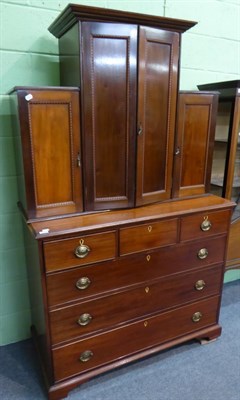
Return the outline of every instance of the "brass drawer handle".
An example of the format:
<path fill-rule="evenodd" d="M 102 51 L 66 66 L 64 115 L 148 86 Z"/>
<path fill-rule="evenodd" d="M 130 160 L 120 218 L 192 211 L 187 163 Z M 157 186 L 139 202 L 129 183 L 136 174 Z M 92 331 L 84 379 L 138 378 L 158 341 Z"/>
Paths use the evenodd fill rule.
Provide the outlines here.
<path fill-rule="evenodd" d="M 211 229 L 212 225 L 210 221 L 208 220 L 208 216 L 207 216 L 205 217 L 204 218 L 204 219 L 200 226 L 202 231 L 209 231 Z"/>
<path fill-rule="evenodd" d="M 91 350 L 87 350 L 83 352 L 82 352 L 79 358 L 80 361 L 82 362 L 86 362 L 90 360 L 93 356 L 93 352 Z"/>
<path fill-rule="evenodd" d="M 82 290 L 84 290 L 88 288 L 91 283 L 91 280 L 87 277 L 81 277 L 76 283 L 76 285 L 77 289 Z"/>
<path fill-rule="evenodd" d="M 198 253 L 198 258 L 202 260 L 203 259 L 207 258 L 208 254 L 208 250 L 205 248 L 203 248 L 199 250 Z"/>
<path fill-rule="evenodd" d="M 92 316 L 88 313 L 84 313 L 79 317 L 78 322 L 78 324 L 81 326 L 85 326 L 89 324 L 91 322 L 92 318 Z"/>
<path fill-rule="evenodd" d="M 202 317 L 202 313 L 200 312 L 195 312 L 192 316 L 192 320 L 195 324 L 196 323 L 200 321 Z"/>
<path fill-rule="evenodd" d="M 74 253 L 77 258 L 81 258 L 81 259 L 86 257 L 89 253 L 91 251 L 90 247 L 84 244 L 84 240 L 82 239 L 79 241 L 80 245 L 76 248 Z"/>
<path fill-rule="evenodd" d="M 195 284 L 195 289 L 199 291 L 203 290 L 206 285 L 205 281 L 203 280 L 198 280 Z"/>

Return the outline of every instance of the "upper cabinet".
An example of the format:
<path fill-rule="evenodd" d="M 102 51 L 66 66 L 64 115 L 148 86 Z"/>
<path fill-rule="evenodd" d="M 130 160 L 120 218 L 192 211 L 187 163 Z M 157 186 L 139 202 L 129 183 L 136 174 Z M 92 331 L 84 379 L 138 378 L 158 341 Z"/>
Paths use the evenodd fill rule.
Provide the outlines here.
<path fill-rule="evenodd" d="M 22 153 L 23 165 L 20 183 L 22 205 L 28 219 L 41 218 L 95 211 L 130 208 L 165 201 L 174 198 L 205 194 L 209 188 L 217 98 L 216 93 L 188 92 L 179 94 L 179 67 L 181 34 L 196 24 L 193 22 L 69 4 L 48 29 L 59 39 L 61 87 L 49 87 L 41 88 L 17 87 L 14 92 L 17 98 L 20 132 L 17 153 Z"/>
<path fill-rule="evenodd" d="M 76 85 L 80 87 L 81 97 L 81 113 L 83 145 L 82 157 L 83 161 L 84 196 L 85 211 L 131 207 L 165 200 L 171 198 L 174 136 L 179 72 L 180 33 L 196 24 L 192 22 L 88 7 L 74 5 L 69 5 L 49 29 L 59 40 L 61 79 L 61 85 Z"/>

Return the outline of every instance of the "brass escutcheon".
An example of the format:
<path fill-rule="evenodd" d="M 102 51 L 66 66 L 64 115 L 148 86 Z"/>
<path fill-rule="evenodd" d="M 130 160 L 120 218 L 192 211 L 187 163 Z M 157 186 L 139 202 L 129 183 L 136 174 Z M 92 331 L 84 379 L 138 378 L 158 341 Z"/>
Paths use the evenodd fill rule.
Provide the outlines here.
<path fill-rule="evenodd" d="M 148 321 L 144 321 L 144 327 L 147 327 L 148 325 Z"/>
<path fill-rule="evenodd" d="M 149 293 L 150 289 L 149 287 L 145 287 L 145 292 L 148 293 Z"/>
<path fill-rule="evenodd" d="M 204 218 L 204 219 L 200 226 L 202 231 L 209 231 L 211 229 L 212 225 L 210 221 L 208 220 L 208 216 L 207 216 L 205 217 Z"/>
<path fill-rule="evenodd" d="M 79 241 L 80 245 L 75 249 L 74 253 L 77 258 L 84 258 L 88 255 L 91 250 L 90 247 L 84 244 L 84 240 L 82 239 Z"/>
<path fill-rule="evenodd" d="M 151 257 L 152 256 L 148 255 L 146 257 L 147 261 L 150 261 Z"/>
<path fill-rule="evenodd" d="M 152 230 L 152 226 L 150 224 L 148 227 L 148 232 L 150 233 Z"/>

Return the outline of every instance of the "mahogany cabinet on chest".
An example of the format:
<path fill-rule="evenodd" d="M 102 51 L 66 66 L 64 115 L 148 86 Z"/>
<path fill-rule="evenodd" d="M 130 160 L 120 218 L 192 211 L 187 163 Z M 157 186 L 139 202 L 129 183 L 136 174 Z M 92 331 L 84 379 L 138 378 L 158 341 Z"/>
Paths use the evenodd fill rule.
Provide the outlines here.
<path fill-rule="evenodd" d="M 73 5 L 69 5 L 48 29 L 59 38 L 61 81 L 61 87 L 16 87 L 12 96 L 16 110 L 16 129 L 20 129 L 16 145 L 19 173 L 19 205 L 24 217 L 26 253 L 32 311 L 32 330 L 39 352 L 47 383 L 49 400 L 63 398 L 74 387 L 103 372 L 190 339 L 213 339 L 220 335 L 221 329 L 218 323 L 229 225 L 234 203 L 208 193 L 209 189 L 217 102 L 218 96 L 213 92 L 178 92 L 181 33 L 196 23 L 186 21 Z"/>

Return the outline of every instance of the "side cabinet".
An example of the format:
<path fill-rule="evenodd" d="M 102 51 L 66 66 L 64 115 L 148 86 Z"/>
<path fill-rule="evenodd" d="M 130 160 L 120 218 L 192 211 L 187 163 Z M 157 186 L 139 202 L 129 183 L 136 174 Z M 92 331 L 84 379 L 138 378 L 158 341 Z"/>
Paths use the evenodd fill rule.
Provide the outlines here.
<path fill-rule="evenodd" d="M 21 201 L 28 218 L 43 217 L 80 212 L 83 210 L 82 197 L 81 148 L 80 137 L 79 102 L 79 90 L 74 90 L 58 88 L 25 88 L 17 87 L 14 92 L 17 105 L 20 125 L 20 141 L 17 146 L 17 152 L 23 152 L 23 172 L 26 190 L 22 196 Z"/>
<path fill-rule="evenodd" d="M 175 150 L 174 180 L 173 185 L 173 197 L 183 197 L 203 194 L 209 192 L 214 140 L 218 99 L 218 94 L 213 92 L 180 92 L 178 104 L 177 131 Z"/>

